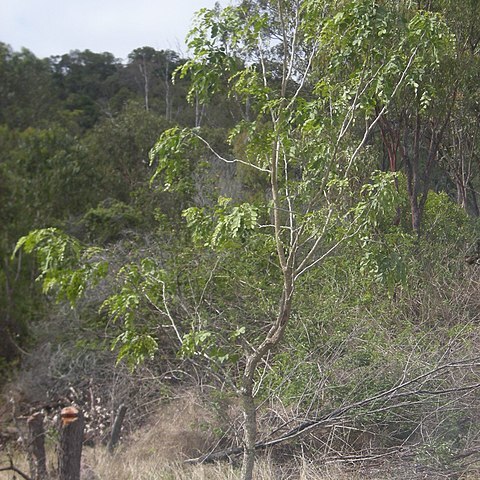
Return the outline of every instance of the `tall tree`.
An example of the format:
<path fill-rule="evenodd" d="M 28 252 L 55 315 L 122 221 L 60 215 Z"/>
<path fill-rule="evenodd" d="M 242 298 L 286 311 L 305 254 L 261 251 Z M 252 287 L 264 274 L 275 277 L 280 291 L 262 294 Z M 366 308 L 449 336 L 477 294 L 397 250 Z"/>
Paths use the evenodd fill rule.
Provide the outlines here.
<path fill-rule="evenodd" d="M 446 0 L 439 3 L 438 9 L 443 13 L 451 29 L 455 33 L 456 45 L 456 53 L 453 64 L 458 91 L 457 100 L 446 133 L 446 137 L 441 146 L 441 158 L 448 175 L 455 186 L 457 201 L 465 210 L 476 216 L 480 215 L 478 195 L 480 177 L 480 161 L 477 138 L 478 134 L 478 121 L 480 117 L 479 100 L 480 96 L 479 83 L 480 39 L 480 28 L 476 20 L 480 14 L 480 3 L 474 0 L 463 2 L 461 6 L 456 2 Z"/>
<path fill-rule="evenodd" d="M 53 84 L 48 60 L 39 59 L 27 49 L 23 49 L 19 52 L 14 52 L 10 46 L 0 42 L 0 123 L 5 124 L 13 128 L 26 128 L 30 126 L 36 126 L 45 125 L 54 116 L 57 103 L 56 94 Z"/>
<path fill-rule="evenodd" d="M 111 108 L 109 102 L 121 88 L 119 81 L 119 71 L 121 67 L 120 61 L 115 59 L 114 55 L 108 52 L 100 53 L 95 53 L 88 50 L 83 51 L 75 50 L 67 54 L 50 58 L 54 81 L 60 93 L 64 108 L 77 123 L 84 129 L 91 128 L 102 115 L 112 116 Z"/>
<path fill-rule="evenodd" d="M 401 92 L 432 66 L 436 49 L 448 48 L 448 30 L 438 17 L 415 11 L 409 18 L 399 19 L 397 9 L 368 1 L 351 1 L 339 8 L 335 3 L 314 1 L 280 1 L 244 2 L 239 7 L 201 11 L 191 33 L 189 45 L 195 55 L 182 69 L 192 77 L 191 98 L 206 103 L 218 89 L 226 88 L 230 98 L 242 98 L 245 105 L 249 102 L 250 115 L 233 129 L 230 139 L 242 157 L 222 159 L 256 170 L 269 178 L 270 189 L 262 204 L 256 206 L 243 204 L 231 209 L 209 212 L 192 209 L 186 211 L 185 216 L 195 236 L 203 236 L 204 243 L 214 249 L 261 226 L 274 248 L 278 270 L 278 305 L 276 313 L 265 325 L 265 329 L 248 338 L 244 356 L 244 369 L 239 382 L 245 418 L 245 444 L 242 474 L 245 480 L 253 478 L 256 434 L 255 380 L 258 366 L 281 341 L 292 314 L 293 303 L 300 279 L 350 238 L 368 234 L 369 225 L 391 204 L 392 196 L 390 177 L 376 173 L 368 180 L 357 162 L 366 156 L 365 147 L 371 133 Z M 174 130 L 164 134 L 153 151 L 159 158 L 158 173 L 168 172 L 182 151 L 175 148 L 179 138 L 197 140 L 216 153 L 199 133 Z M 359 201 L 352 188 L 353 174 L 369 182 L 359 189 L 364 198 Z M 244 247 L 245 254 L 254 258 L 260 254 Z M 425 89 L 431 88 L 431 77 L 425 77 Z M 208 219 L 215 218 L 208 234 Z M 257 224 L 257 214 L 265 224 Z"/>
<path fill-rule="evenodd" d="M 145 46 L 146 47 L 138 48 L 129 54 L 129 63 L 126 70 L 132 75 L 139 89 L 143 94 L 145 110 L 149 112 L 151 105 L 152 97 L 156 97 L 163 96 L 164 112 L 167 121 L 172 119 L 173 105 L 173 96 L 172 73 L 179 64 L 179 58 L 177 54 L 170 50 L 165 50 L 158 51 L 151 47 Z"/>
<path fill-rule="evenodd" d="M 439 29 L 434 26 L 440 22 L 442 17 L 438 13 L 432 12 L 430 2 L 422 6 L 412 7 L 409 2 L 395 2 L 393 8 L 397 10 L 397 28 L 402 29 L 407 23 L 409 27 L 404 43 L 405 50 L 415 52 L 410 70 L 397 98 L 388 107 L 380 119 L 379 126 L 383 143 L 387 152 L 391 171 L 395 171 L 402 167 L 405 173 L 410 207 L 412 229 L 419 235 L 421 228 L 422 218 L 429 190 L 432 184 L 432 176 L 439 163 L 440 148 L 454 108 L 458 93 L 458 83 L 453 65 L 455 54 L 454 37 L 445 25 Z M 380 95 L 376 102 L 377 112 L 383 107 L 384 103 Z"/>

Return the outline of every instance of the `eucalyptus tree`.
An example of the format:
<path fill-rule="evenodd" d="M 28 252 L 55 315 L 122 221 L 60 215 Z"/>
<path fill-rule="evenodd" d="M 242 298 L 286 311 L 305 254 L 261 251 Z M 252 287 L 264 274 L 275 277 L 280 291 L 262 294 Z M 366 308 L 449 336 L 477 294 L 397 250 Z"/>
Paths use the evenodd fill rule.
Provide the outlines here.
<path fill-rule="evenodd" d="M 361 241 L 367 255 L 369 234 L 382 216 L 389 215 L 395 202 L 394 174 L 371 171 L 373 151 L 371 144 L 373 132 L 406 84 L 412 83 L 425 60 L 421 53 L 450 41 L 446 27 L 438 16 L 418 11 L 399 22 L 399 11 L 389 3 L 360 0 L 339 3 L 327 0 L 266 0 L 244 1 L 237 6 L 200 10 L 189 36 L 189 46 L 193 55 L 176 74 L 191 79 L 190 101 L 205 105 L 220 93 L 244 113 L 229 135 L 230 153 L 221 153 L 199 128 L 187 129 L 173 128 L 163 133 L 149 155 L 155 168 L 153 183 L 170 192 L 186 190 L 192 165 L 192 153 L 205 148 L 204 157 L 231 164 L 241 171 L 253 171 L 259 180 L 253 200 L 219 198 L 216 203 L 186 208 L 182 214 L 193 238 L 192 250 L 209 264 L 196 307 L 207 302 L 205 309 L 195 308 L 190 322 L 179 322 L 180 314 L 172 309 L 178 284 L 172 281 L 165 264 L 149 257 L 136 265 L 127 265 L 119 272 L 120 291 L 104 301 L 104 307 L 126 330 L 117 340 L 121 356 L 132 356 L 136 362 L 153 353 L 158 344 L 154 334 L 135 328 L 135 316 L 143 300 L 156 306 L 160 318 L 169 321 L 183 355 L 199 353 L 220 368 L 228 361 L 237 367 L 229 370 L 231 382 L 242 401 L 244 417 L 244 458 L 241 478 L 250 480 L 253 473 L 257 437 L 256 402 L 259 368 L 280 344 L 290 321 L 301 282 L 308 282 L 308 274 L 348 241 Z M 37 250 L 45 290 L 56 287 L 63 298 L 74 301 L 91 281 L 95 281 L 107 271 L 95 248 L 83 250 L 77 241 L 53 229 L 33 232 L 19 241 L 18 248 Z M 221 296 L 226 273 L 219 268 L 225 261 L 236 264 L 233 288 L 257 287 L 257 313 L 249 319 L 240 301 L 225 313 L 211 302 L 206 290 Z M 227 335 L 210 330 L 212 316 Z M 265 290 L 271 296 L 267 309 L 262 304 Z M 266 279 L 263 284 L 257 281 L 263 267 Z M 189 310 L 180 299 L 182 310 Z"/>
<path fill-rule="evenodd" d="M 456 188 L 457 202 L 470 213 L 476 216 L 480 215 L 478 196 L 478 185 L 480 170 L 480 163 L 477 139 L 478 135 L 479 97 L 478 78 L 480 55 L 480 29 L 477 20 L 480 10 L 479 2 L 470 0 L 460 4 L 449 0 L 441 1 L 439 6 L 456 38 L 456 53 L 454 61 L 454 68 L 458 90 L 457 98 L 440 152 L 443 165 Z"/>
<path fill-rule="evenodd" d="M 404 28 L 405 23 L 409 25 L 411 36 L 408 47 L 414 49 L 416 56 L 407 78 L 399 90 L 399 94 L 379 121 L 381 136 L 389 161 L 391 171 L 397 171 L 402 165 L 405 175 L 410 208 L 412 230 L 418 235 L 421 231 L 423 213 L 432 181 L 433 172 L 438 169 L 441 147 L 457 101 L 460 83 L 457 70 L 455 42 L 455 37 L 446 24 L 439 28 L 432 27 L 443 15 L 445 11 L 435 12 L 433 2 L 426 2 L 414 9 L 409 1 L 393 2 L 398 13 L 398 28 Z M 383 101 L 379 96 L 376 109 L 379 109 Z M 419 16 L 417 8 L 423 8 Z"/>
<path fill-rule="evenodd" d="M 108 103 L 120 90 L 119 73 L 121 69 L 120 61 L 110 52 L 96 53 L 87 49 L 86 51 L 75 50 L 60 56 L 54 56 L 50 58 L 50 65 L 53 80 L 66 113 L 75 120 L 84 129 L 90 129 L 105 112 L 111 114 Z"/>
<path fill-rule="evenodd" d="M 0 42 L 0 123 L 5 124 L 12 128 L 24 129 L 28 127 L 44 125 L 55 116 L 58 104 L 49 66 L 48 60 L 37 58 L 32 52 L 24 48 L 18 52 L 13 51 L 10 46 Z"/>
<path fill-rule="evenodd" d="M 152 98 L 155 96 L 163 95 L 165 106 L 164 112 L 167 120 L 171 120 L 173 113 L 173 86 L 171 80 L 172 73 L 178 65 L 180 60 L 177 54 L 170 50 L 158 51 L 151 47 L 146 46 L 134 50 L 128 55 L 129 61 L 124 74 L 133 76 L 138 88 L 143 94 L 145 110 L 150 111 Z"/>

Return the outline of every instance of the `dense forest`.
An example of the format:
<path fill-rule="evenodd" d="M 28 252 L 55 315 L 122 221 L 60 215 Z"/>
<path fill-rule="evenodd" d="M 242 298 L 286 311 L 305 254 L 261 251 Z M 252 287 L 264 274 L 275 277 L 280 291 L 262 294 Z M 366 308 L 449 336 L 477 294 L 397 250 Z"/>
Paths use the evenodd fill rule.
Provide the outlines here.
<path fill-rule="evenodd" d="M 39 410 L 46 415 L 48 438 L 55 439 L 55 411 L 72 403 L 86 412 L 85 445 L 98 452 L 109 435 L 114 414 L 122 404 L 128 407 L 121 446 L 124 458 L 144 458 L 143 467 L 115 460 L 116 478 L 125 478 L 371 478 L 426 478 L 479 478 L 480 473 L 480 324 L 480 23 L 480 3 L 475 0 L 244 0 L 237 5 L 199 11 L 188 38 L 190 58 L 146 46 L 133 50 L 124 63 L 108 52 L 75 51 L 44 59 L 0 42 L 0 291 L 0 383 L 4 394 L 0 403 L 0 444 L 17 459 L 22 419 Z M 112 467 L 89 457 L 96 478 L 111 478 Z M 184 461 L 173 475 L 167 460 Z M 166 462 L 149 463 L 162 450 Z M 339 467 L 338 477 L 324 468 Z"/>

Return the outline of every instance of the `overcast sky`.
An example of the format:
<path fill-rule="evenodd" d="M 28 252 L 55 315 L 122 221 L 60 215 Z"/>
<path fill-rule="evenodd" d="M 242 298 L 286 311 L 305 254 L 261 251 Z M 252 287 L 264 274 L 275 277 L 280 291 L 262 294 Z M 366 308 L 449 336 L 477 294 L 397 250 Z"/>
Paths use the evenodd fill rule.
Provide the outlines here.
<path fill-rule="evenodd" d="M 185 36 L 189 29 L 194 13 L 203 7 L 213 7 L 216 0 L 0 0 L 0 41 L 9 44 L 16 52 L 25 46 L 40 58 L 66 53 L 75 49 L 82 50 L 89 49 L 95 52 L 112 52 L 116 57 L 125 59 L 133 49 L 148 45 L 157 49 L 171 49 L 186 55 Z M 219 0 L 222 6 L 229 4 L 228 0 Z"/>

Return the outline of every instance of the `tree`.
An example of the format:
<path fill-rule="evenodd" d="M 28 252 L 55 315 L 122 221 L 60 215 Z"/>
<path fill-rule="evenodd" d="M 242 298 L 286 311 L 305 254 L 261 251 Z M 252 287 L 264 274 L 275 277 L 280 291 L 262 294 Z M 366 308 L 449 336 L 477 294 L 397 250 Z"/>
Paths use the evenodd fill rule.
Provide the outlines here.
<path fill-rule="evenodd" d="M 400 27 L 396 8 L 388 3 L 359 0 L 342 3 L 314 0 L 243 1 L 239 6 L 200 11 L 188 42 L 194 56 L 181 67 L 180 75 L 191 78 L 190 100 L 204 106 L 221 91 L 248 113 L 230 132 L 231 153 L 221 155 L 200 129 L 170 129 L 163 133 L 150 154 L 156 170 L 155 179 L 167 191 L 182 191 L 191 172 L 190 153 L 204 146 L 209 156 L 253 172 L 262 180 L 251 202 L 221 198 L 209 205 L 189 207 L 182 212 L 192 236 L 191 254 L 206 267 L 192 322 L 180 321 L 173 307 L 183 301 L 168 269 L 172 263 L 151 258 L 124 267 L 119 273 L 119 291 L 106 300 L 103 307 L 118 321 L 122 319 L 125 330 L 117 339 L 121 357 L 133 357 L 133 364 L 154 353 L 158 345 L 155 335 L 135 326 L 135 316 L 143 302 L 156 306 L 160 319 L 170 322 L 182 354 L 205 357 L 228 376 L 242 401 L 244 416 L 244 456 L 242 478 L 252 480 L 257 436 L 256 413 L 256 385 L 259 367 L 279 346 L 292 317 L 295 299 L 312 271 L 344 243 L 361 240 L 366 254 L 369 248 L 368 237 L 381 218 L 390 216 L 395 199 L 394 174 L 372 171 L 372 150 L 369 145 L 372 133 L 404 86 L 412 81 L 425 60 L 419 53 L 437 48 L 436 38 L 447 31 L 440 18 L 416 10 Z M 83 253 L 79 243 L 53 230 L 35 232 L 19 241 L 18 248 L 39 252 L 45 289 L 57 287 L 61 296 L 72 300 L 105 271 L 89 248 Z M 246 311 L 243 303 L 234 301 L 238 291 L 257 291 L 256 313 Z M 217 309 L 209 295 L 218 295 L 214 301 L 221 303 L 226 292 L 233 299 L 226 309 Z M 65 264 L 66 251 L 72 251 L 75 259 Z M 262 268 L 266 274 L 263 283 L 256 282 Z"/>
<path fill-rule="evenodd" d="M 120 89 L 119 76 L 121 64 L 110 52 L 96 53 L 87 50 L 83 51 L 75 50 L 67 54 L 51 58 L 50 63 L 54 82 L 57 88 L 64 107 L 69 116 L 76 120 L 83 129 L 87 129 L 93 126 L 103 113 L 112 114 L 109 102 Z"/>
<path fill-rule="evenodd" d="M 450 27 L 455 34 L 456 42 L 456 53 L 454 61 L 456 80 L 458 87 L 458 97 L 453 109 L 451 119 L 446 130 L 445 139 L 441 146 L 441 156 L 442 164 L 455 187 L 457 201 L 459 205 L 474 216 L 480 216 L 480 212 L 478 200 L 478 177 L 480 164 L 476 139 L 478 135 L 477 129 L 479 113 L 478 104 L 479 100 L 478 75 L 480 32 L 476 19 L 480 13 L 480 4 L 475 1 L 466 1 L 461 6 L 454 2 L 446 0 L 440 6 Z"/>
<path fill-rule="evenodd" d="M 10 46 L 0 42 L 0 123 L 5 124 L 12 128 L 19 128 L 23 129 L 29 126 L 42 126 L 55 115 L 55 108 L 57 104 L 57 99 L 51 76 L 50 67 L 48 61 L 39 59 L 27 49 L 23 49 L 19 52 L 14 52 Z"/>
<path fill-rule="evenodd" d="M 172 120 L 173 109 L 172 80 L 172 74 L 179 63 L 179 58 L 177 54 L 170 50 L 158 51 L 151 47 L 144 47 L 135 49 L 129 56 L 129 64 L 126 72 L 130 72 L 143 95 L 145 109 L 148 113 L 151 107 L 151 98 L 162 93 L 164 98 L 164 113 L 167 120 Z"/>
<path fill-rule="evenodd" d="M 355 161 L 365 157 L 365 144 L 375 125 L 384 117 L 397 93 L 416 80 L 419 70 L 429 68 L 427 60 L 447 30 L 438 17 L 415 11 L 403 26 L 396 9 L 373 2 L 352 1 L 338 11 L 328 2 L 243 2 L 241 7 L 201 11 L 188 43 L 195 57 L 182 68 L 182 73 L 190 72 L 192 80 L 191 98 L 200 98 L 205 104 L 219 88 L 227 88 L 229 96 L 251 102 L 251 120 L 244 120 L 237 125 L 230 137 L 232 144 L 242 143 L 243 159 L 226 159 L 257 170 L 270 178 L 270 192 L 258 208 L 266 233 L 270 229 L 279 269 L 280 290 L 277 311 L 265 334 L 249 340 L 240 388 L 245 416 L 245 452 L 242 478 L 252 479 L 256 435 L 255 377 L 258 366 L 272 349 L 278 346 L 288 325 L 299 280 L 350 238 L 367 234 L 368 226 L 392 200 L 389 178 L 375 173 L 363 187 L 357 187 L 364 198 L 359 201 L 352 190 L 352 174 L 362 177 L 362 169 L 355 166 Z M 205 227 L 205 218 L 217 218 L 205 243 L 214 248 L 236 236 L 241 236 L 243 231 L 255 228 L 257 210 L 244 204 L 219 215 L 193 210 L 185 211 L 185 217 L 197 236 Z M 165 133 L 153 151 L 160 158 L 157 173 L 167 170 L 180 152 L 171 147 L 178 144 L 178 135 L 208 144 L 197 132 L 174 131 Z M 362 122 L 366 127 L 358 138 Z"/>
<path fill-rule="evenodd" d="M 149 171 L 147 162 L 149 150 L 155 142 L 159 132 L 171 125 L 163 117 L 152 112 L 146 112 L 142 109 L 141 105 L 131 101 L 114 119 L 106 118 L 99 122 L 83 136 L 81 143 L 85 158 L 82 170 L 89 170 L 97 175 L 92 175 L 91 182 L 96 185 L 97 199 L 102 200 L 107 197 L 129 202 L 131 193 L 148 179 Z"/>
<path fill-rule="evenodd" d="M 455 55 L 455 40 L 447 26 L 440 19 L 440 14 L 433 12 L 429 1 L 421 15 L 406 2 L 397 2 L 398 29 L 408 22 L 409 27 L 406 33 L 404 46 L 408 51 L 415 51 L 415 58 L 397 97 L 380 119 L 379 124 L 381 135 L 389 159 L 390 171 L 396 171 L 402 164 L 405 173 L 410 207 L 412 229 L 416 234 L 420 234 L 423 214 L 434 171 L 438 165 L 440 149 L 457 99 L 458 83 L 455 70 L 452 66 Z M 377 102 L 377 111 L 382 104 L 381 94 Z"/>

